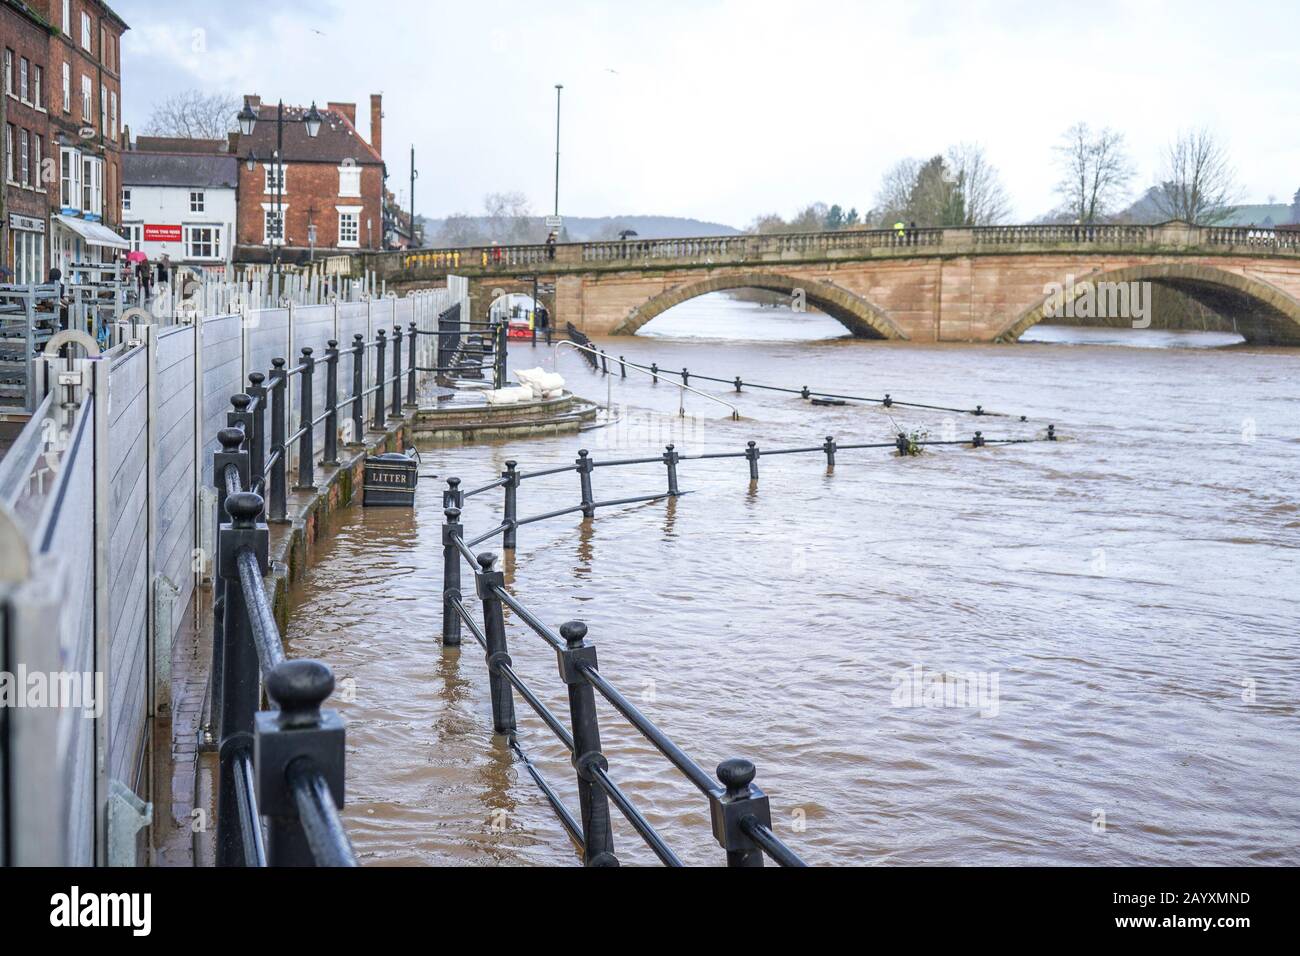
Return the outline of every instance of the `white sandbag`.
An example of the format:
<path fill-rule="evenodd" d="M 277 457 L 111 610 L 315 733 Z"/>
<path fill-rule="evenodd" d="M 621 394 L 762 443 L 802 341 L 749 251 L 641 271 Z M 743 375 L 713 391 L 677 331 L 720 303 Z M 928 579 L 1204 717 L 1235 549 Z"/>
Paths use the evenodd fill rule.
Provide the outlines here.
<path fill-rule="evenodd" d="M 520 387 L 512 387 L 484 392 L 485 399 L 489 405 L 504 405 L 530 401 L 534 398 L 532 388 Z"/>

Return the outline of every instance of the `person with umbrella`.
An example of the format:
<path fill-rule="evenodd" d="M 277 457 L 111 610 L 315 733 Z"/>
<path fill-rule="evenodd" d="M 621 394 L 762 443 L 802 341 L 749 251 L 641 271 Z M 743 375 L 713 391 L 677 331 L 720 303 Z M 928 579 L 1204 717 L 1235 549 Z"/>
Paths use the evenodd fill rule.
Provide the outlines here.
<path fill-rule="evenodd" d="M 143 297 L 147 296 L 148 276 L 147 257 L 143 251 L 133 250 L 127 254 L 126 259 L 128 268 L 134 271 L 137 279 L 143 305 Z"/>

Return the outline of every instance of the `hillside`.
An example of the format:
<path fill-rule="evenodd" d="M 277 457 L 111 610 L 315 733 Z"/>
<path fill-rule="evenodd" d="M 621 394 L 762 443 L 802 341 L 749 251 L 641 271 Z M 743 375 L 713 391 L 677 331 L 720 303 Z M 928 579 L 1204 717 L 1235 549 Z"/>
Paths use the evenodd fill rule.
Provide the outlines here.
<path fill-rule="evenodd" d="M 622 230 L 634 230 L 640 238 L 687 238 L 739 234 L 741 230 L 728 225 L 681 217 L 650 215 L 625 215 L 602 217 L 565 217 L 564 241 L 577 242 L 616 239 Z M 456 217 L 453 221 L 420 217 L 430 246 L 465 246 L 485 244 L 493 241 L 516 242 L 519 235 L 527 235 L 527 241 L 543 242 L 548 232 L 543 217 L 532 217 L 525 221 L 511 220 L 506 224 L 507 237 L 494 235 L 494 231 L 502 231 L 502 225 L 485 216 L 473 217 Z"/>

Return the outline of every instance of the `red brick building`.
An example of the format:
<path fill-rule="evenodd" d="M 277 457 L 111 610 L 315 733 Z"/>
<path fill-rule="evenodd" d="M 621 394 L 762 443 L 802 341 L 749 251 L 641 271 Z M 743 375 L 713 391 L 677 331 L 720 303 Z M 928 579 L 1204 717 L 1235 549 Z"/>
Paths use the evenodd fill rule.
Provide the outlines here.
<path fill-rule="evenodd" d="M 312 253 L 311 231 L 314 226 L 316 255 L 344 254 L 382 248 L 384 237 L 383 193 L 386 172 L 382 156 L 382 103 L 380 95 L 371 95 L 369 143 L 356 130 L 356 104 L 331 102 L 321 111 L 322 121 L 318 136 L 311 138 L 302 120 L 307 108 L 285 106 L 282 205 L 284 232 L 281 248 L 281 262 L 306 262 Z M 258 117 L 251 135 L 237 135 L 235 152 L 240 161 L 235 262 L 269 262 L 275 237 L 275 164 L 273 160 L 277 139 L 277 107 L 252 94 L 244 99 Z"/>
<path fill-rule="evenodd" d="M 50 42 L 45 82 L 50 134 L 49 155 L 56 163 L 57 179 L 49 184 L 51 217 L 50 262 L 70 278 L 77 265 L 111 261 L 127 245 L 117 234 L 120 223 L 121 153 L 124 144 L 121 129 L 121 36 L 129 27 L 107 4 L 97 0 L 42 0 L 45 19 L 55 30 Z"/>
<path fill-rule="evenodd" d="M 46 277 L 49 227 L 49 186 L 53 164 L 49 164 L 48 66 L 51 38 L 55 32 L 38 11 L 19 0 L 0 0 L 0 43 L 3 59 L 3 76 L 0 80 L 0 129 L 3 133 L 2 155 L 3 173 L 0 177 L 0 263 L 9 271 L 2 279 L 24 284 L 43 281 Z"/>

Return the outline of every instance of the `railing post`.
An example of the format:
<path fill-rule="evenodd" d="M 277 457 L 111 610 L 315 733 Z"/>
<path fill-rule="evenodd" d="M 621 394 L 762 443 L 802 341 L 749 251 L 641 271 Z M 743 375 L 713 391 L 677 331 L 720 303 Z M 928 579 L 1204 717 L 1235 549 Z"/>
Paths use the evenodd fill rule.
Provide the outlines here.
<path fill-rule="evenodd" d="M 512 687 L 509 681 L 500 671 L 501 666 L 512 666 L 512 661 L 508 653 L 502 602 L 497 590 L 504 587 L 505 580 L 503 572 L 493 570 L 497 559 L 496 554 L 484 553 L 477 556 L 480 570 L 476 577 L 477 595 L 483 607 L 484 628 L 494 731 L 499 734 L 514 734 L 516 726 Z"/>
<path fill-rule="evenodd" d="M 322 465 L 330 467 L 337 467 L 339 463 L 338 458 L 338 371 L 339 355 L 338 342 L 330 339 L 327 344 L 326 361 L 326 417 L 324 421 L 325 435 Z"/>
<path fill-rule="evenodd" d="M 981 431 L 976 431 L 973 438 L 972 443 L 972 448 L 981 448 L 986 446 L 986 441 Z"/>
<path fill-rule="evenodd" d="M 772 828 L 769 800 L 759 788 L 751 785 L 756 773 L 753 763 L 743 759 L 731 759 L 718 765 L 716 772 L 725 789 L 710 799 L 712 826 L 715 837 L 726 852 L 728 867 L 761 867 L 765 864 L 762 850 L 745 831 L 746 823 Z"/>
<path fill-rule="evenodd" d="M 675 450 L 675 444 L 667 444 L 663 459 L 667 469 L 668 494 L 673 497 L 680 496 L 678 481 L 677 465 L 680 460 L 680 456 Z"/>
<path fill-rule="evenodd" d="M 220 573 L 220 569 L 214 560 L 212 570 L 213 615 L 212 664 L 210 674 L 209 728 L 214 740 L 220 739 L 222 701 L 225 599 L 227 583 Z M 222 450 L 214 454 L 213 476 L 216 495 L 216 527 L 220 527 L 226 514 L 227 489 L 225 471 L 227 465 L 233 464 L 241 471 L 241 482 L 246 477 L 248 466 L 248 455 L 239 450 L 246 436 L 239 429 L 231 427 L 220 431 L 217 438 Z"/>
<path fill-rule="evenodd" d="M 326 664 L 310 660 L 294 660 L 282 662 L 266 678 L 267 694 L 280 710 L 255 714 L 253 746 L 258 811 L 267 818 L 266 852 L 269 867 L 310 867 L 317 864 L 301 819 L 291 783 L 291 772 L 320 773 L 336 807 L 344 808 L 345 757 L 345 725 L 337 712 L 320 710 L 335 688 L 334 674 Z"/>
<path fill-rule="evenodd" d="M 1047 431 L 1047 440 L 1055 442 L 1058 441 L 1054 424 L 1049 424 Z"/>
<path fill-rule="evenodd" d="M 576 460 L 577 469 L 580 479 L 582 513 L 585 518 L 590 518 L 594 516 L 595 512 L 591 477 L 593 469 L 593 463 L 589 456 L 589 450 L 581 449 Z"/>
<path fill-rule="evenodd" d="M 352 348 L 353 362 L 352 372 L 353 386 L 352 415 L 351 413 L 353 435 L 351 445 L 363 445 L 365 433 L 364 414 L 364 362 L 365 338 L 363 334 L 357 332 L 354 336 L 354 343 Z"/>
<path fill-rule="evenodd" d="M 252 484 L 262 483 L 264 493 L 265 489 L 266 420 L 268 393 L 264 384 L 266 377 L 262 372 L 253 372 L 248 375 L 249 385 L 246 392 L 254 401 L 252 408 L 252 418 L 253 428 L 250 437 L 250 480 Z"/>
<path fill-rule="evenodd" d="M 461 483 L 461 479 L 454 477 L 446 479 L 447 487 L 443 493 L 443 508 L 452 508 L 463 509 L 464 503 L 464 494 L 460 487 Z"/>
<path fill-rule="evenodd" d="M 689 386 L 690 373 L 687 368 L 683 368 L 682 373 L 682 382 L 683 386 Z"/>
<path fill-rule="evenodd" d="M 738 376 L 736 376 L 734 382 L 734 386 L 736 393 L 741 393 L 743 385 L 742 379 Z"/>
<path fill-rule="evenodd" d="M 443 601 L 442 642 L 444 646 L 459 646 L 461 642 L 461 619 L 454 603 L 461 599 L 461 553 L 455 541 L 463 536 L 463 528 L 460 523 L 460 508 L 448 505 L 443 512 L 446 519 L 443 529 Z"/>
<path fill-rule="evenodd" d="M 624 356 L 620 355 L 619 359 L 620 371 L 620 378 L 627 379 L 627 368 L 625 358 Z"/>
<path fill-rule="evenodd" d="M 395 325 L 393 332 L 393 367 L 392 396 L 392 416 L 401 418 L 402 413 L 402 381 L 403 333 L 400 325 Z"/>
<path fill-rule="evenodd" d="M 583 666 L 598 670 L 596 648 L 585 643 L 587 628 L 582 622 L 573 621 L 562 625 L 560 632 L 567 645 L 557 651 L 560 674 L 568 689 L 574 750 L 572 760 L 577 776 L 584 847 L 584 863 L 588 866 L 618 866 L 614 850 L 607 797 L 603 789 L 594 781 L 592 769 L 608 770 L 608 764 L 602 753 L 594 690 L 583 674 Z"/>
<path fill-rule="evenodd" d="M 745 456 L 749 463 L 750 480 L 757 481 L 759 477 L 758 466 L 758 462 L 761 453 L 757 446 L 755 441 L 748 441 Z"/>
<path fill-rule="evenodd" d="M 657 363 L 652 362 L 651 368 L 652 380 L 652 384 L 658 384 L 658 368 Z"/>
<path fill-rule="evenodd" d="M 837 445 L 834 436 L 827 436 L 823 448 L 826 455 L 828 468 L 833 468 L 836 463 L 836 457 Z"/>
<path fill-rule="evenodd" d="M 504 502 L 503 523 L 505 527 L 503 539 L 503 546 L 505 550 L 513 551 L 517 549 L 517 493 L 520 483 L 516 460 L 510 460 L 505 463 L 506 469 L 502 476 L 506 481 L 504 488 Z"/>
<path fill-rule="evenodd" d="M 386 331 L 381 328 L 377 330 L 376 353 L 376 382 L 374 398 L 374 406 L 373 427 L 382 432 L 386 427 L 385 373 Z"/>
<path fill-rule="evenodd" d="M 412 321 L 409 326 L 407 404 L 414 406 L 418 404 L 417 387 L 417 357 L 418 327 L 416 322 Z"/>
<path fill-rule="evenodd" d="M 300 396 L 300 418 L 299 427 L 301 434 L 299 441 L 298 481 L 296 490 L 311 491 L 315 489 L 314 476 L 314 412 L 313 403 L 314 391 L 313 384 L 315 364 L 312 347 L 303 347 L 301 351 Z"/>
<path fill-rule="evenodd" d="M 270 520 L 284 523 L 287 519 L 287 459 L 288 451 L 286 446 L 287 388 L 288 382 L 284 358 L 276 358 L 272 360 L 271 383 L 271 432 L 272 454 L 276 455 L 276 460 L 271 472 L 269 485 L 270 497 Z"/>
<path fill-rule="evenodd" d="M 242 492 L 227 498 L 226 509 L 231 521 L 221 525 L 218 534 L 217 572 L 223 578 L 225 595 L 222 634 L 221 730 L 219 752 L 217 844 L 217 865 L 222 866 L 243 866 L 246 859 L 239 816 L 237 792 L 237 764 L 241 755 L 250 753 L 253 744 L 254 718 L 260 699 L 260 669 L 248 604 L 240 581 L 237 557 L 242 550 L 249 549 L 256 555 L 263 574 L 267 572 L 269 560 L 269 533 L 266 525 L 256 521 L 263 508 L 263 499 L 256 494 Z"/>
<path fill-rule="evenodd" d="M 494 388 L 500 389 L 505 387 L 507 374 L 508 334 L 508 324 L 503 321 L 498 324 L 497 335 L 497 350 L 494 356 Z"/>

